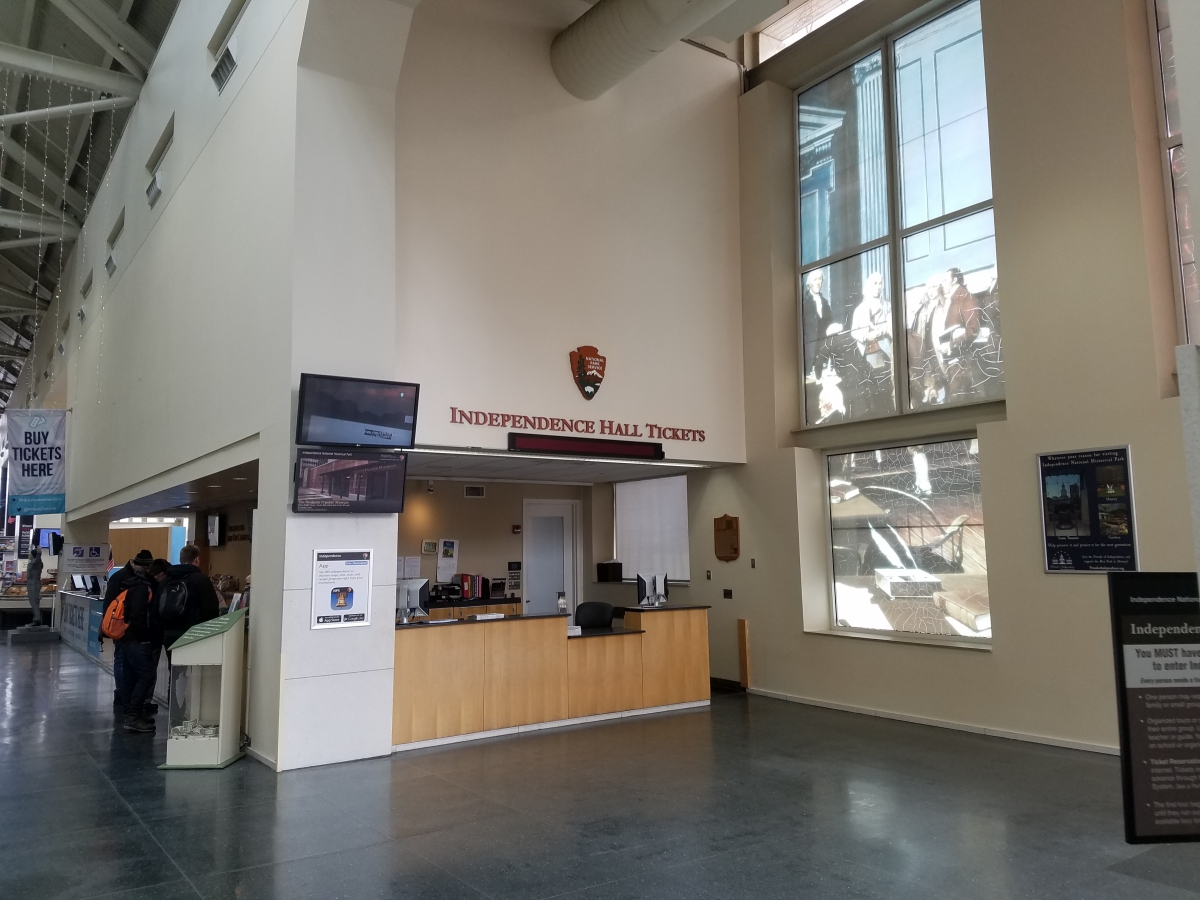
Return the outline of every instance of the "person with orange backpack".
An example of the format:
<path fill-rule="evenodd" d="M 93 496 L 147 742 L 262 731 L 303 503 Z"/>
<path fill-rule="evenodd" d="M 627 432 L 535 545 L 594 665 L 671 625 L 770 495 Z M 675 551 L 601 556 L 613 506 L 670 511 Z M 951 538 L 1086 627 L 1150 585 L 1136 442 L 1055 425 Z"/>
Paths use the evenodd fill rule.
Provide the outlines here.
<path fill-rule="evenodd" d="M 114 601 L 125 587 L 125 582 L 139 571 L 145 574 L 155 556 L 147 549 L 142 549 L 121 568 L 111 573 L 108 579 L 103 602 L 103 611 L 105 615 Z M 121 685 L 124 680 L 124 649 L 121 643 L 114 640 L 113 674 L 115 683 L 114 698 L 114 713 L 124 713 L 121 703 Z M 102 637 L 109 637 L 102 629 Z"/>
<path fill-rule="evenodd" d="M 123 730 L 138 733 L 154 733 L 155 726 L 149 705 L 157 678 L 158 662 L 162 644 L 162 631 L 156 607 L 154 586 L 140 566 L 134 568 L 123 580 L 120 590 L 106 610 L 102 622 L 101 633 L 113 639 L 123 660 L 122 677 L 117 686 L 121 705 L 124 711 Z"/>

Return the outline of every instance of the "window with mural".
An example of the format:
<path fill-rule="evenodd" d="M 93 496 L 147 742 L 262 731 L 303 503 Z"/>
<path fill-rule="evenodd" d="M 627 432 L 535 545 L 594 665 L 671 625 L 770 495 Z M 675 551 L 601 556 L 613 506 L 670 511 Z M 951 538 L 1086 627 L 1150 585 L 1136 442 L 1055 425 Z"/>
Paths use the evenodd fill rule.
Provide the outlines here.
<path fill-rule="evenodd" d="M 818 426 L 1002 399 L 1004 386 L 980 4 L 974 0 L 887 41 L 885 45 L 797 95 L 799 190 L 801 380 L 806 425 Z"/>
<path fill-rule="evenodd" d="M 949 441 L 827 455 L 827 468 L 835 627 L 876 632 L 904 632 L 941 638 L 990 640 L 991 626 L 977 440 Z"/>
<path fill-rule="evenodd" d="M 1153 44 L 1157 58 L 1161 101 L 1159 105 L 1159 139 L 1162 152 L 1171 228 L 1170 234 L 1175 264 L 1173 276 L 1176 291 L 1177 323 L 1180 342 L 1200 343 L 1200 278 L 1198 274 L 1194 239 L 1190 216 L 1190 207 L 1185 154 L 1176 86 L 1175 63 L 1168 0 L 1150 0 L 1150 11 L 1155 31 Z"/>

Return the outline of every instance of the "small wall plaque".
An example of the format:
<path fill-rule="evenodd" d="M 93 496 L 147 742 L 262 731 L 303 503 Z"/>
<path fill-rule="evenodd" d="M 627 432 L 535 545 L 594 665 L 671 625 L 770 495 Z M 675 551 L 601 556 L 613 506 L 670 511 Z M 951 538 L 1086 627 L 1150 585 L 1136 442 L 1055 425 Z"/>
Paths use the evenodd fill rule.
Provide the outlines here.
<path fill-rule="evenodd" d="M 714 519 L 714 542 L 716 559 L 723 561 L 734 561 L 740 557 L 740 542 L 739 517 L 724 515 Z"/>

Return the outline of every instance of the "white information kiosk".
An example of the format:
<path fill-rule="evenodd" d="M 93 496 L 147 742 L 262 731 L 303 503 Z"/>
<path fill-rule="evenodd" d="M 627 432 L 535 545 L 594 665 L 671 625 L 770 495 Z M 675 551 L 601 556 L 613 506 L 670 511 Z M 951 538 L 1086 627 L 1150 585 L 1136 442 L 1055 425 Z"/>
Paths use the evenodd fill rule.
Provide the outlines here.
<path fill-rule="evenodd" d="M 159 768 L 223 768 L 241 757 L 241 711 L 245 628 L 243 608 L 192 627 L 169 648 L 171 655 L 170 713 L 166 763 Z"/>

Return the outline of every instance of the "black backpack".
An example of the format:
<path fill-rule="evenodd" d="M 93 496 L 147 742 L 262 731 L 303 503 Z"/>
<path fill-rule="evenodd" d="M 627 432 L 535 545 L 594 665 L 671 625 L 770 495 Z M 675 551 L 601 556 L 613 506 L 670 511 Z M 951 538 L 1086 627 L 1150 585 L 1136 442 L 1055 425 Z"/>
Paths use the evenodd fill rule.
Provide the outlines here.
<path fill-rule="evenodd" d="M 184 625 L 186 621 L 188 602 L 188 590 L 185 579 L 179 578 L 173 578 L 166 581 L 161 591 L 159 601 L 159 611 L 161 624 L 167 628 L 180 627 Z"/>

